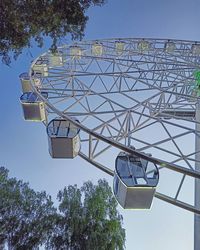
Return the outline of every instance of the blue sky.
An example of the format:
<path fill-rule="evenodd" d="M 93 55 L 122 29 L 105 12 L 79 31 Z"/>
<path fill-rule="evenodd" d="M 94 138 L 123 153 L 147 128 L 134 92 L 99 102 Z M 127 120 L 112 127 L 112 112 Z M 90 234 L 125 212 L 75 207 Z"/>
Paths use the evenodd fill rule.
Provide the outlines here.
<path fill-rule="evenodd" d="M 23 120 L 21 107 L 19 101 L 21 90 L 18 75 L 23 72 L 27 71 L 32 59 L 25 49 L 23 55 L 9 67 L 0 64 L 0 82 L 1 86 L 0 97 L 0 111 L 1 115 L 0 124 L 0 165 L 7 167 L 10 171 L 10 175 L 29 182 L 32 187 L 37 190 L 45 190 L 55 199 L 58 190 L 69 184 L 76 184 L 81 185 L 84 181 L 91 180 L 95 182 L 100 178 L 106 178 L 112 185 L 112 178 L 103 173 L 78 157 L 72 160 L 59 160 L 51 159 L 48 152 L 47 138 L 45 129 L 43 125 L 39 123 L 30 123 Z M 85 40 L 106 38 L 133 37 L 162 38 L 170 38 L 200 41 L 200 31 L 199 27 L 200 19 L 200 2 L 196 0 L 171 0 L 165 1 L 151 0 L 108 0 L 107 4 L 100 8 L 92 8 L 87 12 L 90 18 L 85 32 Z M 193 215 L 190 213 L 177 208 L 155 199 L 152 209 L 149 211 L 125 211 L 119 208 L 124 218 L 124 226 L 126 230 L 127 237 L 126 246 L 127 250 L 137 249 L 142 250 L 168 250 L 170 249 L 193 250 Z M 40 49 L 33 47 L 31 51 L 34 57 L 48 49 L 48 41 L 44 48 Z M 70 44 L 70 38 L 66 39 Z"/>

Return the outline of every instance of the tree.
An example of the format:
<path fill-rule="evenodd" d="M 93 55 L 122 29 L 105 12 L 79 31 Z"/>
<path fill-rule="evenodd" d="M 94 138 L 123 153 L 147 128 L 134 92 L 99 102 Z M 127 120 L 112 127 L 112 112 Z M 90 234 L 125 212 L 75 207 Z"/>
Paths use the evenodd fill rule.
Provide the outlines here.
<path fill-rule="evenodd" d="M 40 0 L 42 1 L 35 0 L 11 0 L 7 1 L 0 1 L 0 55 L 4 63 L 8 64 L 11 62 L 10 55 L 13 54 L 15 59 L 21 53 L 23 48 L 27 47 L 31 48 L 31 39 L 34 39 L 41 48 L 43 44 L 43 36 L 49 36 L 52 40 L 52 50 L 55 50 L 59 39 L 62 38 L 68 34 L 71 34 L 73 39 L 80 39 L 84 36 L 84 31 L 88 18 L 85 13 L 90 6 L 101 6 L 106 1 L 104 0 Z"/>
<path fill-rule="evenodd" d="M 45 241 L 47 233 L 53 224 L 56 214 L 56 210 L 53 206 L 50 196 L 47 196 L 45 192 L 36 192 L 28 186 L 28 184 L 21 181 L 16 180 L 16 178 L 8 178 L 8 170 L 1 166 L 0 171 L 0 244 L 2 249 L 5 244 L 7 245 L 9 250 L 13 249 L 18 250 L 35 249 L 41 244 Z"/>
<path fill-rule="evenodd" d="M 0 167 L 0 249 L 4 249 L 5 245 L 10 250 L 35 250 L 42 244 L 48 250 L 92 250 L 96 249 L 101 250 L 120 250 L 124 249 L 125 235 L 125 231 L 122 227 L 122 217 L 117 210 L 117 203 L 106 180 L 99 180 L 98 185 L 94 185 L 90 181 L 85 183 L 80 189 L 75 185 L 66 187 L 58 193 L 58 197 L 59 205 L 57 210 L 54 206 L 50 196 L 43 192 L 36 192 L 30 188 L 28 184 L 14 178 L 9 178 L 7 169 Z"/>
<path fill-rule="evenodd" d="M 99 180 L 98 185 L 93 185 L 90 181 L 85 183 L 80 190 L 76 185 L 68 187 L 58 193 L 59 205 L 59 215 L 56 221 L 55 226 L 50 234 L 46 245 L 46 249 L 60 250 L 64 249 L 77 250 L 91 250 L 95 249 L 102 250 L 107 250 L 124 249 L 125 235 L 125 231 L 122 227 L 122 216 L 116 211 L 117 203 L 106 180 Z"/>

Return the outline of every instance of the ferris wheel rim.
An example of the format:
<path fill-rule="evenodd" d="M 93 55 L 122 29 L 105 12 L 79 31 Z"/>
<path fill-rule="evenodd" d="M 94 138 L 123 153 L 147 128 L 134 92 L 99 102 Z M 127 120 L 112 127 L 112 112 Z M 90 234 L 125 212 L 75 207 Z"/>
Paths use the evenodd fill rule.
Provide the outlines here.
<path fill-rule="evenodd" d="M 113 146 L 130 154 L 134 154 L 147 160 L 156 164 L 160 165 L 161 167 L 165 167 L 178 172 L 200 179 L 200 172 L 198 172 L 192 169 L 188 169 L 172 163 L 161 160 L 161 159 L 150 156 L 148 156 L 145 154 L 132 148 L 131 148 L 111 139 L 99 134 L 83 125 L 73 120 L 70 116 L 65 113 L 64 114 L 61 112 L 56 108 L 39 92 L 37 88 L 34 84 L 32 76 L 32 68 L 33 66 L 40 57 L 45 55 L 48 52 L 44 52 L 36 58 L 35 59 L 31 64 L 29 72 L 30 81 L 32 86 L 32 88 L 42 101 L 44 101 L 47 106 L 61 117 L 69 121 L 80 129 L 87 133 L 88 134 L 97 138 L 103 141 L 112 145 Z M 157 38 L 143 38 L 139 37 L 137 38 L 115 38 L 105 39 L 107 38 L 99 39 L 95 39 L 87 41 L 83 41 L 84 44 L 84 42 L 89 43 L 105 41 L 115 41 L 119 40 L 121 41 L 125 40 L 136 41 L 144 40 L 153 41 L 167 41 L 179 43 L 184 43 L 184 42 L 192 44 L 195 43 L 200 44 L 200 42 L 196 41 L 188 40 L 173 39 Z M 70 44 L 66 47 L 70 47 L 71 45 Z M 83 43 L 81 42 L 80 42 L 81 45 Z M 75 44 L 79 44 L 80 43 L 75 43 Z M 63 45 L 64 48 L 66 45 Z"/>
<path fill-rule="evenodd" d="M 33 86 L 34 90 L 39 97 L 43 100 L 48 107 L 55 112 L 61 117 L 69 121 L 80 129 L 89 134 L 97 138 L 114 146 L 122 150 L 127 153 L 134 154 L 147 160 L 154 163 L 181 173 L 186 174 L 193 177 L 198 178 L 200 179 L 200 172 L 197 172 L 191 169 L 182 168 L 182 167 L 153 157 L 151 157 L 145 154 L 134 149 L 112 140 L 95 132 L 90 129 L 89 129 L 78 122 L 74 121 L 71 117 L 67 115 L 62 113 L 46 100 L 33 84 Z"/>
<path fill-rule="evenodd" d="M 200 214 L 199 208 L 195 204 L 191 205 L 188 203 L 183 202 L 178 198 L 180 190 L 182 190 L 182 184 L 184 181 L 185 176 L 193 177 L 200 180 L 200 172 L 190 164 L 187 165 L 188 168 L 176 164 L 183 159 L 181 157 L 174 161 L 169 162 L 161 159 L 162 157 L 159 158 L 153 157 L 142 152 L 149 148 L 154 147 L 154 143 L 148 145 L 148 143 L 142 147 L 138 150 L 129 146 L 130 144 L 125 141 L 123 145 L 120 140 L 115 139 L 118 137 L 112 137 L 112 135 L 107 137 L 102 133 L 95 129 L 91 129 L 89 125 L 87 128 L 84 123 L 82 124 L 73 120 L 72 117 L 76 116 L 77 112 L 68 112 L 59 110 L 56 105 L 54 106 L 54 102 L 44 97 L 39 89 L 34 83 L 33 78 L 32 72 L 32 68 L 36 62 L 39 58 L 44 56 L 48 56 L 49 51 L 48 51 L 38 56 L 34 61 L 33 61 L 29 70 L 29 74 L 30 82 L 32 89 L 43 103 L 44 103 L 48 111 L 48 115 L 51 113 L 56 114 L 66 120 L 67 120 L 78 128 L 82 130 L 84 135 L 87 134 L 88 138 L 88 144 L 90 143 L 90 139 L 97 142 L 104 142 L 107 146 L 108 149 L 111 145 L 114 148 L 122 150 L 128 154 L 132 154 L 155 164 L 160 165 L 160 168 L 165 168 L 182 174 L 182 178 L 177 191 L 174 199 L 173 196 L 168 196 L 162 193 L 158 192 L 155 193 L 155 197 L 176 206 L 197 214 Z M 164 49 L 165 47 L 165 42 L 171 42 L 176 43 L 178 53 L 173 56 L 179 58 L 177 68 L 179 66 L 183 68 L 183 71 L 188 65 L 188 72 L 192 70 L 197 68 L 199 71 L 199 61 L 195 60 L 195 64 L 192 58 L 196 58 L 196 56 L 193 52 L 193 44 L 198 45 L 198 52 L 199 54 L 200 42 L 196 41 L 175 39 L 151 38 L 113 38 L 107 39 L 97 39 L 88 41 L 84 41 L 79 43 L 64 45 L 61 47 L 57 47 L 62 49 L 68 48 L 68 52 L 71 46 L 75 45 L 84 45 L 83 49 L 86 53 L 90 50 L 87 50 L 87 46 L 91 46 L 95 42 L 105 43 L 106 48 L 110 49 L 115 43 L 113 42 L 121 41 L 126 40 L 124 41 L 136 42 L 133 47 L 137 49 L 138 43 L 142 40 L 150 42 L 151 46 L 150 57 L 153 58 L 155 50 L 161 51 L 164 43 Z M 89 151 L 88 154 L 84 154 L 81 149 L 79 156 L 90 163 L 106 173 L 112 176 L 114 172 L 111 169 L 106 167 L 106 164 L 102 165 L 94 159 L 98 156 L 98 151 L 94 157 L 92 152 L 91 157 Z M 189 95 L 183 93 L 186 100 L 192 97 L 193 102 L 195 98 L 195 104 L 199 103 L 199 96 L 194 96 L 189 92 L 185 92 Z M 162 86 L 166 87 L 164 85 L 153 86 L 155 90 L 161 91 Z M 137 109 L 130 111 L 132 110 L 128 108 L 124 108 L 123 112 L 137 112 Z M 190 54 L 183 54 L 183 58 L 180 52 L 181 48 L 186 48 L 185 52 Z M 169 86 L 169 89 L 162 90 L 164 92 L 169 91 L 169 94 L 173 94 L 173 89 L 171 90 Z M 166 62 L 169 64 L 173 64 L 175 60 L 171 59 Z M 109 53 L 108 54 L 106 50 L 106 56 L 104 57 L 99 56 L 99 59 L 104 60 Z M 158 117 L 154 116 L 152 117 L 150 113 L 149 117 L 157 120 L 158 122 Z M 180 137 L 189 134 L 191 131 L 188 134 L 186 130 L 186 132 L 179 135 Z M 189 159 L 187 160 L 191 160 L 194 155 L 190 158 L 190 153 L 185 157 Z M 200 124 L 200 122 L 196 121 L 191 121 L 196 125 L 197 123 Z M 188 57 L 190 57 L 186 64 L 184 60 Z M 150 59 L 146 62 L 151 63 L 153 60 Z M 142 116 L 148 116 L 147 113 L 143 113 Z M 176 126 L 175 122 L 171 122 L 172 125 Z M 90 59 L 93 57 L 89 54 L 88 58 Z M 164 124 L 170 123 L 169 121 L 165 121 Z M 50 78 L 50 81 L 54 81 L 54 78 Z M 98 95 L 98 92 L 94 92 L 94 95 Z M 49 84 L 43 86 L 47 86 L 47 93 Z M 200 152 L 196 151 L 194 154 L 198 154 Z M 44 125 L 49 124 L 43 121 Z M 113 109 L 113 114 L 117 111 Z M 93 149 L 93 152 L 95 151 L 91 145 L 91 149 Z M 169 83 L 173 82 L 173 77 L 171 82 L 170 80 Z M 142 105 L 142 101 L 138 105 Z M 95 114 L 93 118 L 99 114 Z M 194 161 L 196 165 L 196 157 Z M 65 56 L 68 54 L 64 52 Z M 113 57 L 117 55 L 112 54 Z M 113 60 L 111 56 L 109 59 Z M 183 84 L 184 82 L 184 75 L 183 77 Z M 176 94 L 180 95 L 178 91 Z M 182 43 L 185 45 L 182 47 Z M 145 80 L 145 76 L 144 78 L 141 80 Z M 42 84 L 42 89 L 46 90 L 44 89 Z M 82 143 L 85 140 L 81 140 Z M 155 55 L 155 60 L 157 60 Z M 62 70 L 60 72 L 62 75 Z M 83 71 L 84 73 L 88 71 Z M 87 55 L 84 57 L 87 58 Z M 165 64 L 165 61 L 162 63 Z M 57 89 L 56 85 L 55 90 Z M 56 78 L 55 84 L 57 80 Z M 106 148 L 103 150 L 107 150 Z M 148 59 L 143 60 L 148 60 Z"/>
<path fill-rule="evenodd" d="M 159 192 L 155 192 L 155 197 L 160 200 L 164 201 L 177 207 L 184 209 L 188 211 L 196 214 L 200 214 L 200 209 L 196 208 L 196 207 L 184 202 L 182 202 L 178 200 L 174 199 L 169 196 L 163 194 Z M 114 171 L 110 170 L 111 169 L 106 168 L 97 162 L 92 160 L 84 154 L 83 153 L 79 153 L 79 156 L 83 159 L 99 169 L 104 172 L 111 176 L 114 176 Z"/>

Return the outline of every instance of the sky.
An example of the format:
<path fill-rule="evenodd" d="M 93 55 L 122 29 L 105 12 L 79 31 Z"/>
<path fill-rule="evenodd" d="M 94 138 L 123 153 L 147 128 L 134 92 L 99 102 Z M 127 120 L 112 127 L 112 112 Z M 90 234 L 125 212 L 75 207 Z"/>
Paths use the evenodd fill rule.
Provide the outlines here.
<path fill-rule="evenodd" d="M 84 181 L 90 180 L 96 183 L 99 178 L 106 178 L 112 186 L 112 178 L 78 157 L 72 160 L 63 160 L 53 159 L 49 156 L 48 149 L 47 138 L 45 128 L 42 124 L 38 123 L 25 122 L 22 115 L 22 111 L 19 99 L 21 92 L 20 83 L 18 77 L 20 73 L 28 71 L 31 61 L 37 56 L 48 49 L 49 42 L 47 41 L 44 48 L 38 49 L 34 45 L 31 51 L 33 59 L 25 49 L 22 56 L 16 61 L 12 63 L 10 67 L 0 64 L 0 82 L 1 86 L 0 95 L 0 111 L 1 115 L 0 124 L 0 165 L 8 168 L 10 172 L 10 176 L 16 177 L 30 183 L 31 187 L 39 191 L 46 190 L 55 201 L 57 192 L 65 186 L 72 184 L 82 185 Z M 85 32 L 84 40 L 89 40 L 107 38 L 125 38 L 131 37 L 183 39 L 188 40 L 200 41 L 200 28 L 199 30 L 200 16 L 199 12 L 200 6 L 200 2 L 196 0 L 170 0 L 166 1 L 152 0 L 108 0 L 106 6 L 91 8 L 88 12 L 89 20 Z M 159 200 L 155 199 L 151 210 L 147 211 L 128 211 L 122 210 L 119 206 L 119 211 L 123 215 L 124 221 L 123 225 L 126 230 L 126 249 L 129 250 L 168 250 L 170 249 L 193 250 L 193 214 L 163 202 Z M 70 37 L 66 40 L 70 43 Z"/>

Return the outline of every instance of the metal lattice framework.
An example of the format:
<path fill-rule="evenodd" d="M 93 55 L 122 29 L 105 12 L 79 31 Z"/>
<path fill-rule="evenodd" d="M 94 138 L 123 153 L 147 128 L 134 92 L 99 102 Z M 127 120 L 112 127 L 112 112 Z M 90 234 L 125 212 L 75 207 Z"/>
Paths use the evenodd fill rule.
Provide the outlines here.
<path fill-rule="evenodd" d="M 60 65 L 51 64 L 51 52 L 44 53 L 32 63 L 30 74 L 33 90 L 45 101 L 48 119 L 46 123 L 53 118 L 60 116 L 71 121 L 80 128 L 81 148 L 79 155 L 84 159 L 108 174 L 113 175 L 115 157 L 121 151 L 137 154 L 159 165 L 160 171 L 160 180 L 157 190 L 156 197 L 167 202 L 199 214 L 200 210 L 195 204 L 194 197 L 194 180 L 200 178 L 200 172 L 195 169 L 199 162 L 198 157 L 200 150 L 196 150 L 195 143 L 200 135 L 197 128 L 200 124 L 197 118 L 198 95 L 194 88 L 196 80 L 194 74 L 199 69 L 200 59 L 200 44 L 189 41 L 154 39 L 111 39 L 77 43 L 72 46 L 65 45 L 58 48 L 61 61 Z M 47 73 L 40 77 L 41 85 L 38 89 L 34 83 L 35 75 L 32 70 L 39 60 L 46 64 L 48 68 Z M 40 92 L 49 92 L 46 100 Z M 75 116 L 80 122 L 79 124 L 70 119 Z M 143 153 L 151 153 L 151 157 Z"/>

